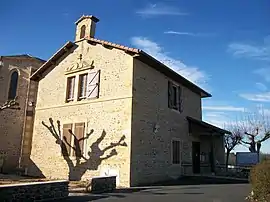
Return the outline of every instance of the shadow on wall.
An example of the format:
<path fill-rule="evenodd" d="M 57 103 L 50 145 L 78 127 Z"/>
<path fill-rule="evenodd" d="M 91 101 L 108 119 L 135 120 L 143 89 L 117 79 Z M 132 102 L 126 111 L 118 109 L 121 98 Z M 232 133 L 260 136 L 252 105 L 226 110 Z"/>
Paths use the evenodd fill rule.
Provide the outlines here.
<path fill-rule="evenodd" d="M 113 156 L 116 156 L 117 154 L 115 147 L 120 146 L 127 146 L 124 135 L 120 138 L 118 142 L 112 143 L 108 146 L 101 150 L 99 146 L 101 142 L 102 142 L 106 135 L 106 133 L 104 130 L 99 138 L 95 142 L 91 144 L 90 149 L 87 154 L 87 157 L 83 155 L 82 149 L 83 141 L 89 138 L 91 134 L 95 131 L 93 129 L 88 133 L 87 133 L 85 137 L 78 138 L 74 132 L 73 132 L 69 128 L 68 132 L 70 136 L 70 140 L 74 139 L 73 140 L 73 146 L 70 142 L 65 135 L 61 140 L 62 135 L 61 134 L 61 125 L 59 120 L 55 123 L 57 124 L 56 128 L 52 118 L 49 118 L 49 125 L 42 121 L 42 123 L 56 139 L 56 143 L 61 147 L 61 153 L 69 168 L 69 180 L 81 180 L 81 178 L 87 170 L 97 170 L 102 161 L 108 159 Z M 110 151 L 109 154 L 103 157 L 106 151 Z M 75 157 L 74 161 L 71 160 L 70 156 Z"/>

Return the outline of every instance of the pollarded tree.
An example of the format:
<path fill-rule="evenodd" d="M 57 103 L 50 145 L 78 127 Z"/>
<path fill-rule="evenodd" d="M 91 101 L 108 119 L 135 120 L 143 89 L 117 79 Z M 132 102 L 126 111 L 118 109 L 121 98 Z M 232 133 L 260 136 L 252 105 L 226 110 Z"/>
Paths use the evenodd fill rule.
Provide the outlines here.
<path fill-rule="evenodd" d="M 241 140 L 241 142 L 243 145 L 248 147 L 250 152 L 255 152 L 259 154 L 262 143 L 269 139 L 270 137 L 270 114 L 265 110 L 261 109 L 256 112 L 257 113 L 250 114 L 246 114 L 242 120 L 237 122 L 236 124 L 239 130 L 240 130 L 243 137 Z"/>

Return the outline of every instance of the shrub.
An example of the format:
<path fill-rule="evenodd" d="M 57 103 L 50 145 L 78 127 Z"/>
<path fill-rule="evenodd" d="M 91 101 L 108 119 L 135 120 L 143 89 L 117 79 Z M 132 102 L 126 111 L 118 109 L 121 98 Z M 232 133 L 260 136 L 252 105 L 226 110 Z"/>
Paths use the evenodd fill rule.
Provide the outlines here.
<path fill-rule="evenodd" d="M 259 164 L 258 164 L 252 168 L 250 175 L 250 181 L 252 186 L 252 190 L 253 192 L 252 197 L 255 201 L 264 202 L 270 202 L 270 161 L 265 161 Z"/>

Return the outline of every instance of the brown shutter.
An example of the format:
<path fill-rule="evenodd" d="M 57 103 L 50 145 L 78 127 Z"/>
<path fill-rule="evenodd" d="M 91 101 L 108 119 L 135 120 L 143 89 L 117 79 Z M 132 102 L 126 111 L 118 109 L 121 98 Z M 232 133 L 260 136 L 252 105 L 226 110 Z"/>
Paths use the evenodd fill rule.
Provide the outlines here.
<path fill-rule="evenodd" d="M 79 157 L 83 156 L 84 146 L 84 137 L 85 127 L 85 123 L 77 123 L 75 124 L 75 128 L 74 145 L 75 151 L 73 153 L 74 156 Z"/>
<path fill-rule="evenodd" d="M 63 127 L 63 136 L 62 143 L 64 143 L 64 145 L 62 145 L 62 155 L 65 156 L 69 156 L 71 151 L 71 146 L 70 148 L 71 142 L 71 135 L 69 131 L 70 130 L 72 130 L 72 124 L 64 124 Z M 64 139 L 65 136 L 66 142 Z"/>
<path fill-rule="evenodd" d="M 168 107 L 171 108 L 172 108 L 172 89 L 173 85 L 172 87 L 172 82 L 168 81 Z"/>
<path fill-rule="evenodd" d="M 182 112 L 183 108 L 182 110 L 182 89 L 179 85 L 178 88 L 178 95 L 177 93 L 178 97 L 177 100 L 178 104 L 177 108 L 178 106 L 178 111 Z"/>
<path fill-rule="evenodd" d="M 100 78 L 100 70 L 96 71 L 91 70 L 88 74 L 87 85 L 87 98 L 98 98 L 99 96 L 99 88 L 100 84 L 99 86 Z"/>

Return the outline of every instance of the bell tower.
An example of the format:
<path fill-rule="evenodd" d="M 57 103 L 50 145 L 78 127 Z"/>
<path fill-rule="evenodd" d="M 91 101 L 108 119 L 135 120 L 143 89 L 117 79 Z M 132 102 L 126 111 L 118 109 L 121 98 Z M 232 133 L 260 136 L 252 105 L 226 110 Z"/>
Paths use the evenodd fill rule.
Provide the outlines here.
<path fill-rule="evenodd" d="M 94 38 L 95 34 L 96 27 L 96 23 L 99 22 L 99 19 L 94 16 L 90 15 L 85 16 L 84 14 L 82 17 L 81 17 L 75 22 L 76 26 L 76 32 L 75 41 L 77 41 L 83 38 L 86 38 L 91 37 L 89 38 Z"/>

